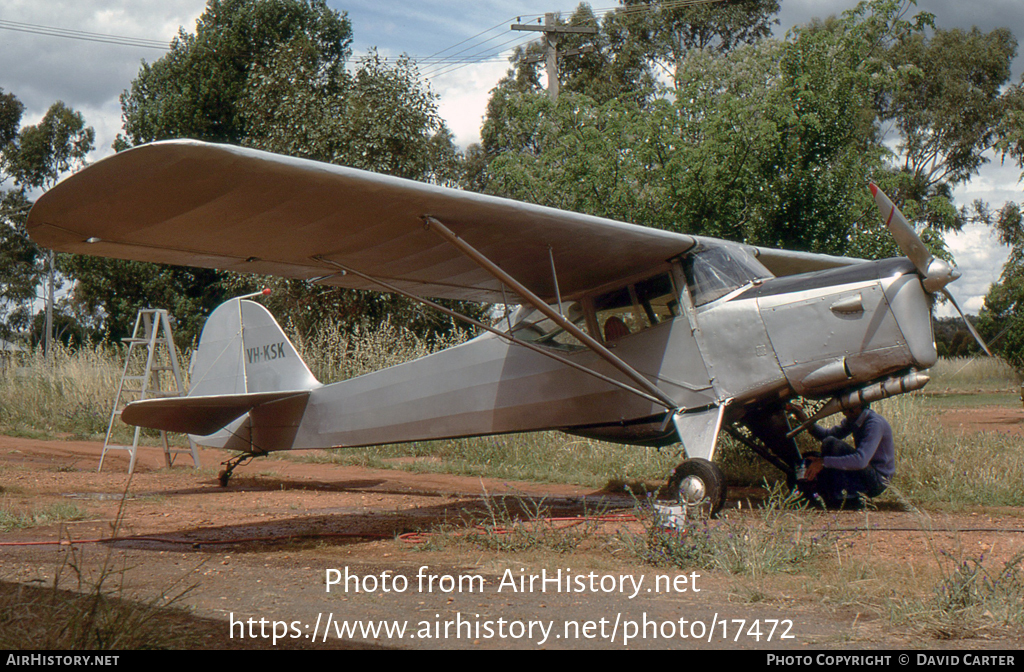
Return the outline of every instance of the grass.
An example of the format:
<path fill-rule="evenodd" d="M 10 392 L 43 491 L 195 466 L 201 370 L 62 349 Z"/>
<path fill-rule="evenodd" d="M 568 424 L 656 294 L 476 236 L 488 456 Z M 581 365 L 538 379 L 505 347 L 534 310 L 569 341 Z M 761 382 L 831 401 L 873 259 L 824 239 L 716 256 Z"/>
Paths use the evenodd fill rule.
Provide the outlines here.
<path fill-rule="evenodd" d="M 20 529 L 88 518 L 89 514 L 73 504 L 64 502 L 55 503 L 43 509 L 26 512 L 15 511 L 8 500 L 0 502 L 0 531 L 6 532 L 15 529 Z"/>
<path fill-rule="evenodd" d="M 897 449 L 897 470 L 894 485 L 912 501 L 946 507 L 960 508 L 977 505 L 998 506 L 1024 506 L 1024 481 L 1020 476 L 1024 471 L 1024 451 L 1020 450 L 1020 438 L 993 433 L 957 433 L 944 429 L 934 418 L 934 408 L 929 398 L 922 395 L 902 395 L 871 406 L 889 420 Z"/>
<path fill-rule="evenodd" d="M 989 406 L 997 406 L 1007 408 L 1017 408 L 1021 404 L 1019 393 L 993 392 L 970 393 L 953 392 L 946 394 L 922 394 L 926 405 L 936 410 L 954 410 L 968 408 L 981 408 Z"/>
<path fill-rule="evenodd" d="M 482 510 L 464 510 L 461 521 L 443 524 L 424 534 L 415 548 L 421 551 L 434 551 L 461 546 L 505 553 L 514 553 L 526 551 L 545 551 L 559 554 L 572 553 L 594 539 L 603 511 L 585 511 L 583 520 L 578 522 L 553 519 L 550 508 L 543 499 L 535 499 L 523 496 L 484 496 Z"/>
<path fill-rule="evenodd" d="M 0 583 L 0 648 L 8 650 L 126 650 L 188 648 L 194 644 L 194 635 L 187 640 L 181 626 L 185 616 L 171 609 L 189 590 L 173 584 L 152 598 L 139 601 L 125 589 L 128 566 L 116 567 L 110 549 L 98 567 L 90 569 L 81 550 L 72 545 L 62 552 L 49 588 Z"/>
<path fill-rule="evenodd" d="M 124 368 L 127 348 L 117 345 L 89 344 L 73 349 L 57 342 L 48 358 L 39 346 L 19 354 L 13 365 L 0 369 L 0 427 L 5 433 L 32 438 L 66 437 L 88 439 L 102 439 L 106 434 L 116 393 Z M 118 421 L 112 441 L 131 444 L 134 429 Z M 129 367 L 129 375 L 143 374 L 144 358 L 133 358 L 133 367 Z M 144 429 L 147 444 L 155 444 L 160 433 Z M 174 387 L 168 383 L 167 373 L 163 373 L 162 388 Z M 187 370 L 187 355 L 182 367 Z M 158 359 L 154 365 L 167 364 Z"/>
<path fill-rule="evenodd" d="M 896 623 L 922 629 L 936 639 L 961 639 L 977 637 L 993 631 L 1019 630 L 1024 624 L 1024 573 L 1021 566 L 1024 559 L 1024 552 L 1018 553 L 999 567 L 985 566 L 983 556 L 974 557 L 940 552 L 943 556 L 940 565 L 941 578 L 935 583 L 930 594 L 923 598 L 901 600 L 890 604 L 891 619 Z"/>
<path fill-rule="evenodd" d="M 688 569 L 696 567 L 746 575 L 757 581 L 770 574 L 795 571 L 826 549 L 834 536 L 825 517 L 811 512 L 798 503 L 798 497 L 784 493 L 780 486 L 768 487 L 769 495 L 763 507 L 749 514 L 731 512 L 719 519 L 692 521 L 683 531 L 663 527 L 655 510 L 643 502 L 637 509 L 644 531 L 639 534 L 621 532 L 616 536 L 623 548 L 643 563 L 655 566 Z"/>
<path fill-rule="evenodd" d="M 319 463 L 347 464 L 377 468 L 398 468 L 416 472 L 446 473 L 543 482 L 571 483 L 589 487 L 620 490 L 626 483 L 636 488 L 657 487 L 651 484 L 663 482 L 671 470 L 681 460 L 675 451 L 629 447 L 569 436 L 554 432 L 544 432 L 438 441 L 418 442 L 361 448 L 297 453 L 293 459 Z M 429 458 L 438 459 L 407 461 L 397 461 L 401 458 Z"/>
<path fill-rule="evenodd" d="M 983 357 L 973 358 L 959 357 L 939 360 L 927 373 L 932 378 L 925 390 L 930 394 L 954 392 L 1018 392 L 1022 376 L 1003 360 L 995 357 Z"/>
<path fill-rule="evenodd" d="M 642 532 L 597 535 L 591 523 L 565 528 L 550 522 L 546 503 L 520 498 L 485 498 L 483 507 L 437 529 L 420 550 L 465 549 L 470 552 L 563 554 L 591 550 L 651 566 L 716 571 L 732 576 L 747 601 L 771 599 L 788 580 L 810 586 L 826 604 L 856 606 L 884 616 L 891 625 L 943 639 L 1009 632 L 1024 627 L 1024 560 L 1020 554 L 1001 564 L 960 552 L 938 552 L 912 565 L 893 566 L 844 551 L 829 515 L 795 508 L 776 487 L 781 475 L 723 434 L 717 459 L 733 484 L 766 483 L 770 494 L 763 508 L 729 513 L 718 520 L 698 523 L 682 533 L 659 527 L 648 509 L 641 508 Z M 905 395 L 873 405 L 892 423 L 898 456 L 897 481 L 883 499 L 941 509 L 987 506 L 1024 506 L 1024 458 L 1018 440 L 990 434 L 963 435 L 943 429 L 935 420 L 936 412 L 973 405 L 1016 404 L 1019 379 L 1009 368 L 990 360 L 939 362 L 925 394 Z M 287 458 L 523 480 L 571 483 L 597 488 L 630 488 L 643 493 L 662 482 L 680 457 L 676 451 L 627 447 L 548 432 L 293 454 Z M 164 647 L 174 643 L 152 627 L 162 606 L 174 599 L 168 592 L 143 603 L 122 592 L 124 568 L 115 571 L 107 560 L 98 574 L 86 577 L 80 559 L 71 559 L 48 590 L 0 590 L 0 645 L 21 646 L 6 633 L 30 633 L 33 648 Z M 50 363 L 30 352 L 20 366 L 0 374 L 0 425 L 10 433 L 102 437 L 123 363 L 123 349 L 94 346 L 75 351 L 59 349 Z M 429 344 L 400 328 L 388 324 L 348 336 L 330 328 L 306 340 L 294 339 L 317 376 L 325 382 L 347 378 L 426 354 L 447 344 Z M 0 499 L 0 531 L 72 519 L 87 515 L 72 504 L 22 512 Z M 70 581 L 81 595 L 71 599 L 65 589 Z M 118 639 L 120 630 L 131 633 L 131 639 Z"/>

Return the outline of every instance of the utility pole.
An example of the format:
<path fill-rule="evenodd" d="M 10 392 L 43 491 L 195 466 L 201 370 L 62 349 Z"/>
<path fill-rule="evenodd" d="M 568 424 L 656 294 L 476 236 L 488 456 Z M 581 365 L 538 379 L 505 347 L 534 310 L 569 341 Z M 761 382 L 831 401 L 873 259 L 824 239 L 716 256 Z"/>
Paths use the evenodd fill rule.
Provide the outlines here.
<path fill-rule="evenodd" d="M 45 304 L 45 316 L 44 323 L 45 327 L 44 342 L 44 355 L 48 360 L 52 359 L 53 321 L 55 271 L 54 267 L 55 259 L 55 254 L 51 249 L 48 254 L 48 292 Z"/>
<path fill-rule="evenodd" d="M 524 24 L 513 24 L 510 28 L 514 30 L 544 32 L 545 55 L 525 58 L 526 63 L 538 62 L 542 60 L 546 61 L 547 88 L 548 94 L 552 101 L 556 101 L 559 93 L 558 64 L 559 53 L 557 43 L 559 35 L 569 33 L 596 34 L 599 30 L 595 27 L 569 26 L 556 26 L 556 14 L 546 12 L 544 25 Z M 592 51 L 591 47 L 578 50 L 571 50 L 560 54 L 566 56 Z"/>

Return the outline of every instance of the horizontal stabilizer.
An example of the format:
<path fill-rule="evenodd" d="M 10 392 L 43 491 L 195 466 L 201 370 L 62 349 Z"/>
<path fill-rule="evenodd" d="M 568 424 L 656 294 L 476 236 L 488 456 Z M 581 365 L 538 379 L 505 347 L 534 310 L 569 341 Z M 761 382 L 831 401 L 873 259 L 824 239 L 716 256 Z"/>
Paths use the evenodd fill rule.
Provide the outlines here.
<path fill-rule="evenodd" d="M 125 423 L 154 429 L 205 436 L 216 432 L 243 415 L 262 405 L 283 400 L 309 396 L 310 390 L 294 390 L 241 394 L 216 395 L 204 396 L 150 399 L 130 403 L 123 411 L 121 417 Z"/>

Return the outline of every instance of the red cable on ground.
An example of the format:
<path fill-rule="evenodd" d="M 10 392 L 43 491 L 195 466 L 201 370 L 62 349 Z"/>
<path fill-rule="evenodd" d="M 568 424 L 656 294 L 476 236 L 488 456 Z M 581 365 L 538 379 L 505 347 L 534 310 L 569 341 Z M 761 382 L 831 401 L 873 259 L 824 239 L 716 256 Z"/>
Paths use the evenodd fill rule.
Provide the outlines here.
<path fill-rule="evenodd" d="M 0 546 L 66 545 L 142 541 L 176 544 L 197 545 L 219 545 L 266 541 L 278 541 L 286 539 L 308 539 L 328 537 L 376 538 L 385 539 L 393 538 L 394 534 L 344 532 L 336 533 L 297 534 L 261 537 L 247 537 L 219 540 L 189 540 L 159 537 L 140 536 L 126 537 L 116 537 L 74 540 L 63 539 L 50 541 L 0 542 Z"/>

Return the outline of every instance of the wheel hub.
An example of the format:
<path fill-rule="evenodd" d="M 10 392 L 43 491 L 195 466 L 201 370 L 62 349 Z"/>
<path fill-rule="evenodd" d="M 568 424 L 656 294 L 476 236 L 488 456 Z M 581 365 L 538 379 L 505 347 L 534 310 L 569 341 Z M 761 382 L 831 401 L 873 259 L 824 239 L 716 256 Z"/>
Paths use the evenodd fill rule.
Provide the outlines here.
<path fill-rule="evenodd" d="M 706 500 L 706 487 L 704 481 L 700 478 L 693 475 L 689 475 L 684 478 L 680 484 L 679 490 L 680 498 L 685 505 L 690 506 L 695 506 Z"/>

